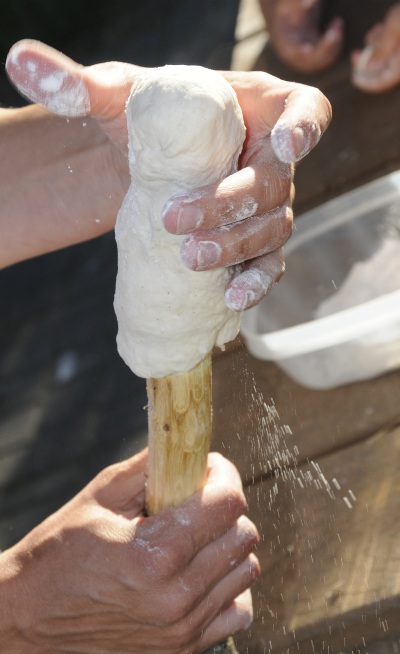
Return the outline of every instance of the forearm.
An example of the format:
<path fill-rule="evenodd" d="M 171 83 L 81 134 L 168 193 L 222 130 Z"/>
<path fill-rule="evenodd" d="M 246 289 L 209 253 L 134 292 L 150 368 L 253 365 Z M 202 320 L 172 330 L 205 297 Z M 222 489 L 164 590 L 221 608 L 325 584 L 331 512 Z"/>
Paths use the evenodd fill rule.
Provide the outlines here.
<path fill-rule="evenodd" d="M 30 257 L 95 237 L 113 228 L 118 210 L 127 188 L 129 175 L 125 155 L 113 146 L 93 119 L 68 119 L 53 116 L 40 107 L 33 105 L 22 109 L 0 110 L 0 142 L 2 155 L 0 159 L 0 268 Z"/>

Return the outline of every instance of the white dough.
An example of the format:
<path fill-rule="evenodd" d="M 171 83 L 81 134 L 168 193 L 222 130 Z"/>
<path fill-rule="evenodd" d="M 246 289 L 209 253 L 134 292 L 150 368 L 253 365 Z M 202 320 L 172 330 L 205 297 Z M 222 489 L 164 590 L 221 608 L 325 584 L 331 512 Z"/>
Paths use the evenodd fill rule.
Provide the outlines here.
<path fill-rule="evenodd" d="M 221 346 L 238 334 L 241 315 L 228 309 L 224 299 L 224 291 L 233 269 L 220 268 L 212 271 L 194 272 L 184 266 L 180 258 L 180 248 L 184 237 L 169 234 L 161 223 L 162 208 L 172 195 L 183 193 L 220 180 L 236 170 L 245 134 L 242 113 L 233 89 L 218 72 L 195 66 L 166 66 L 145 72 L 134 85 L 126 107 L 129 138 L 129 157 L 132 182 L 117 218 L 116 237 L 118 248 L 118 271 L 114 304 L 119 328 L 117 339 L 119 353 L 135 374 L 144 377 L 162 377 L 191 369 L 205 357 L 215 344 Z"/>

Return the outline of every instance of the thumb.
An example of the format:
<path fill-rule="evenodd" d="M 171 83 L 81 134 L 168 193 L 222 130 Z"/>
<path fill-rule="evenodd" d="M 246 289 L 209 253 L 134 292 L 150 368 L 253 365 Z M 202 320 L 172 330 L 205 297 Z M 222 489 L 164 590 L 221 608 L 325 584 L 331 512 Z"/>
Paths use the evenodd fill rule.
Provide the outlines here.
<path fill-rule="evenodd" d="M 88 67 L 84 67 L 58 51 L 38 41 L 25 39 L 12 45 L 6 61 L 6 71 L 11 81 L 22 95 L 32 102 L 40 104 L 58 115 L 73 117 L 90 115 L 109 120 L 123 113 L 133 82 L 142 68 L 128 64 L 112 62 Z"/>
<path fill-rule="evenodd" d="M 132 511 L 140 513 L 144 509 L 146 475 L 148 456 L 148 452 L 146 448 L 145 450 L 126 460 L 109 466 L 101 471 L 88 485 L 83 492 L 89 493 L 100 504 L 104 507 L 116 512 L 125 512 Z"/>

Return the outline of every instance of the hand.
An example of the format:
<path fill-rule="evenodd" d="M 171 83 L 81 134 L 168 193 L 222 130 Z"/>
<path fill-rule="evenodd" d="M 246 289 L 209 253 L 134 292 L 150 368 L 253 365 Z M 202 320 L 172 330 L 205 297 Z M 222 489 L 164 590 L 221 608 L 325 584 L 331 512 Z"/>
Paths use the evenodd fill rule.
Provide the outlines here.
<path fill-rule="evenodd" d="M 246 504 L 239 475 L 234 466 L 218 454 L 210 455 L 206 487 L 179 507 L 167 509 L 154 517 L 143 517 L 145 474 L 148 453 L 144 452 L 129 460 L 105 469 L 69 503 L 37 527 L 17 545 L 0 556 L 0 584 L 2 600 L 0 608 L 1 652 L 18 654 L 63 653 L 78 651 L 82 654 L 117 652 L 121 654 L 150 652 L 154 654 L 197 654 L 239 630 L 248 627 L 252 618 L 251 596 L 247 590 L 259 574 L 259 564 L 253 552 L 258 540 L 256 528 L 243 514 Z M 4 627 L 3 611 L 7 611 L 7 628 Z"/>
<path fill-rule="evenodd" d="M 321 0 L 260 0 L 262 10 L 265 16 L 271 43 L 277 55 L 287 66 L 304 74 L 316 73 L 330 67 L 337 59 L 343 46 L 344 36 L 344 20 L 339 17 L 334 18 L 322 34 L 319 28 L 319 23 L 321 7 Z"/>
<path fill-rule="evenodd" d="M 163 217 L 165 227 L 172 233 L 192 233 L 183 243 L 181 252 L 184 263 L 194 270 L 245 263 L 228 285 L 225 295 L 227 305 L 233 310 L 242 311 L 258 303 L 271 289 L 283 274 L 284 264 L 282 247 L 291 234 L 293 218 L 292 207 L 294 192 L 292 163 L 301 159 L 316 145 L 329 124 L 331 117 L 331 108 L 327 99 L 315 88 L 283 81 L 262 72 L 229 72 L 224 74 L 235 90 L 242 110 L 247 130 L 246 140 L 239 164 L 240 170 L 219 183 L 180 197 L 166 204 Z M 217 243 L 220 251 L 219 260 L 207 261 L 207 247 L 208 243 Z M 214 253 L 218 248 L 212 247 L 210 252 Z"/>
<path fill-rule="evenodd" d="M 163 213 L 164 227 L 172 233 L 189 234 L 182 246 L 182 261 L 192 270 L 204 270 L 221 266 L 237 265 L 236 274 L 226 288 L 226 304 L 233 310 L 241 311 L 258 303 L 280 278 L 284 270 L 282 247 L 292 233 L 292 203 L 294 194 L 292 162 L 300 160 L 316 145 L 331 120 L 331 108 L 329 102 L 317 89 L 280 80 L 262 72 L 242 73 L 227 72 L 223 74 L 233 86 L 242 109 L 247 129 L 247 135 L 240 162 L 240 170 L 223 181 L 167 203 Z M 45 45 L 30 41 L 21 41 L 11 49 L 6 64 L 8 73 L 19 90 L 32 100 L 60 114 L 69 116 L 88 115 L 95 119 L 115 146 L 126 154 L 127 144 L 125 106 L 132 84 L 142 69 L 128 64 L 112 63 L 83 67 Z M 209 242 L 218 244 L 220 256 L 211 260 L 207 256 Z"/>
<path fill-rule="evenodd" d="M 388 11 L 382 22 L 376 24 L 365 34 L 365 45 L 363 50 L 356 50 L 351 54 L 352 74 L 352 83 L 361 90 L 370 93 L 381 93 L 392 89 L 399 85 L 400 81 L 400 3 L 396 3 Z"/>

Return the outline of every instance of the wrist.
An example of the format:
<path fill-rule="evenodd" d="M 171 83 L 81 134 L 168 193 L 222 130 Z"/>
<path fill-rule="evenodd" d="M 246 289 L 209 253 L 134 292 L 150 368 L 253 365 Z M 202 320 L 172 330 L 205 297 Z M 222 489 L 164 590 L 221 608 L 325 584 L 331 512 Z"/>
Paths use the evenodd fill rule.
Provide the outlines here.
<path fill-rule="evenodd" d="M 26 599 L 29 594 L 23 579 L 23 568 L 14 552 L 14 547 L 0 554 L 0 654 L 38 654 L 44 651 L 27 639 L 22 623 L 21 617 L 26 614 Z"/>

